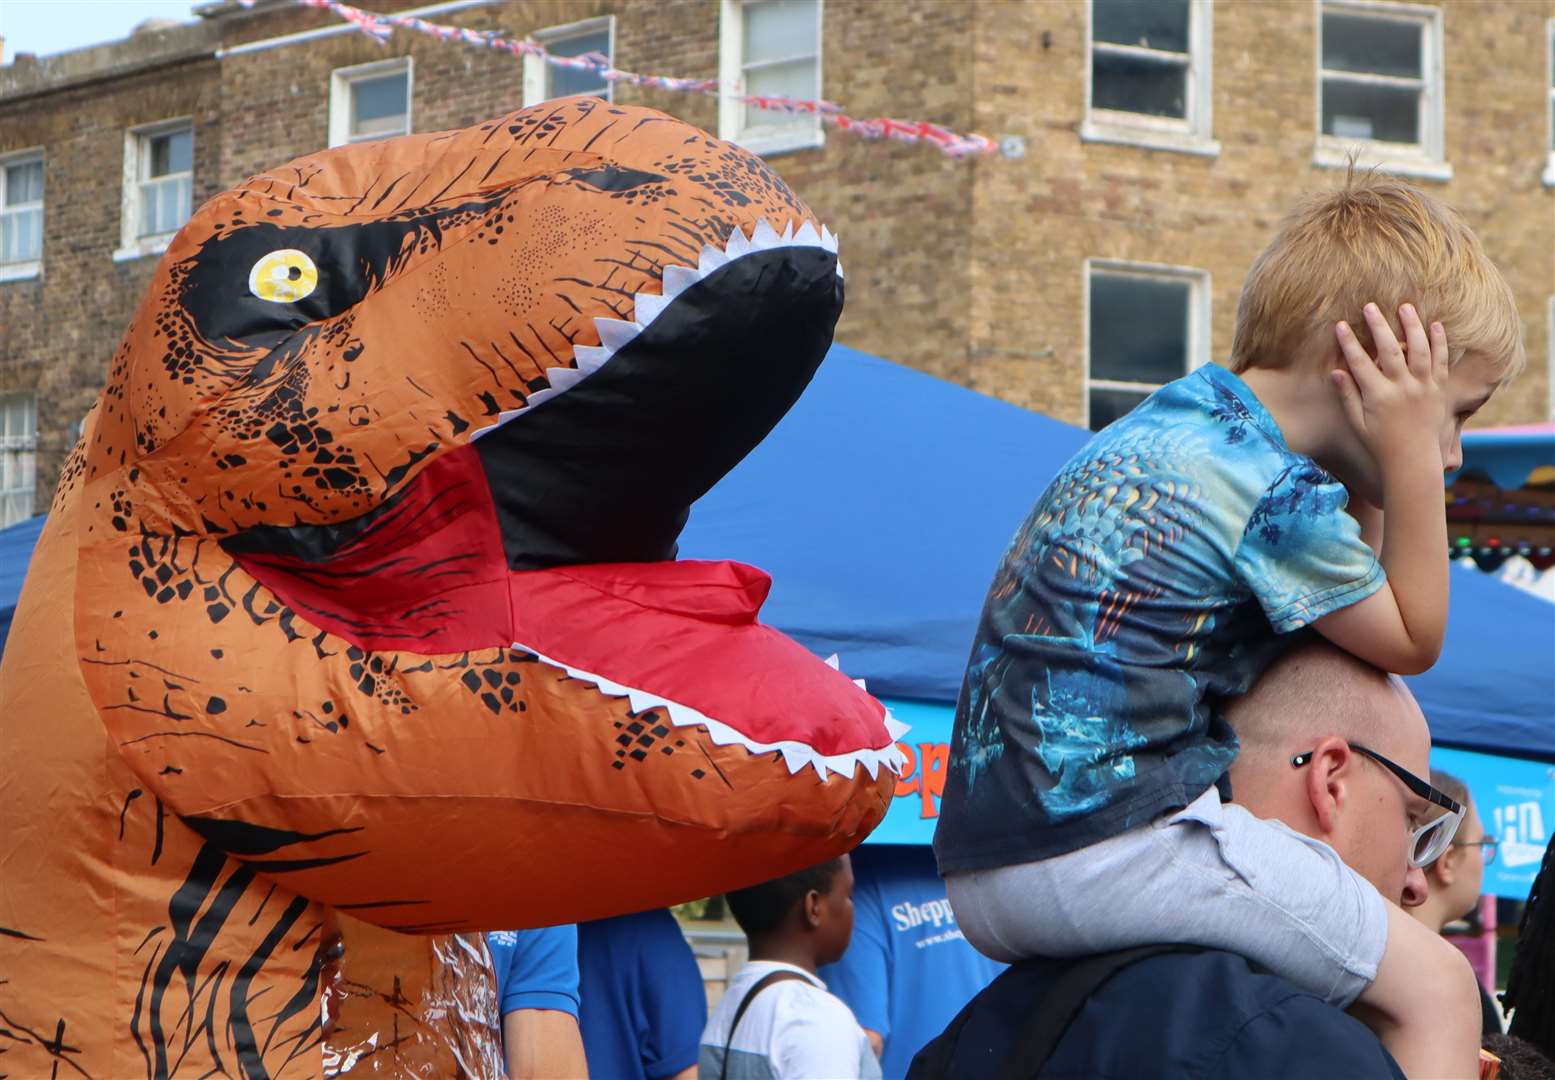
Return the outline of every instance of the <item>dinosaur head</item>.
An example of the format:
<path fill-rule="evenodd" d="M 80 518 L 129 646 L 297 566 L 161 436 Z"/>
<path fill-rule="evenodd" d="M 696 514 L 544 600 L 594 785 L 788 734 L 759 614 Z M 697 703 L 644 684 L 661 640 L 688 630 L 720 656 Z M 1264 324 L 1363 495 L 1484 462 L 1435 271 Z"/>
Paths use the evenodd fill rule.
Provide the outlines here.
<path fill-rule="evenodd" d="M 423 799 L 408 763 L 419 740 L 459 735 L 459 761 L 526 748 L 511 784 L 514 803 L 568 798 L 545 768 L 572 770 L 584 805 L 614 814 L 690 816 L 725 835 L 770 827 L 792 799 L 824 789 L 807 843 L 779 842 L 797 866 L 827 856 L 842 818 L 853 835 L 878 820 L 894 736 L 878 703 L 755 619 L 768 580 L 749 566 L 671 561 L 691 504 L 759 442 L 802 392 L 828 348 L 843 296 L 834 238 L 758 158 L 658 113 L 572 98 L 468 129 L 329 150 L 253 178 L 204 205 L 172 242 L 118 352 L 79 462 L 90 508 L 83 526 L 76 634 L 93 699 L 136 769 L 188 820 L 230 848 L 331 844 L 299 792 L 282 800 L 267 769 L 208 769 L 188 780 L 189 731 L 200 730 L 239 766 L 282 749 L 310 791 L 359 783 L 376 798 Z M 694 789 L 714 772 L 731 788 L 794 791 L 763 808 L 698 799 Z M 648 749 L 686 767 L 612 793 L 585 772 L 643 773 Z M 314 896 L 339 902 L 342 884 L 325 863 L 306 867 Z M 339 747 L 357 740 L 374 748 L 362 771 L 340 774 Z M 144 697 L 146 664 L 179 676 L 156 703 Z M 305 742 L 254 730 L 307 726 Z M 245 828 L 267 829 L 265 842 L 232 835 Z M 321 730 L 332 751 L 306 751 Z"/>

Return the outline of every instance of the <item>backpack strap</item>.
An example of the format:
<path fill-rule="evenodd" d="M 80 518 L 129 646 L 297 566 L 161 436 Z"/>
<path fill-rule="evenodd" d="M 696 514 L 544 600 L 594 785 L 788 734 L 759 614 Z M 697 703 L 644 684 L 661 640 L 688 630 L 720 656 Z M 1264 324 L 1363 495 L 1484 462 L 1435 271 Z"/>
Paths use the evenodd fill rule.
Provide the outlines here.
<path fill-rule="evenodd" d="M 1032 1010 L 1031 1020 L 1021 1031 L 995 1074 L 997 1080 L 1033 1080 L 1054 1052 L 1067 1029 L 1083 1008 L 1088 999 L 1118 972 L 1131 965 L 1152 957 L 1170 953 L 1203 952 L 1199 947 L 1180 945 L 1149 945 L 1084 958 L 1064 972 Z"/>
<path fill-rule="evenodd" d="M 747 992 L 740 1002 L 735 1012 L 725 1044 L 723 1057 L 720 1069 L 719 1080 L 727 1080 L 729 1057 L 735 1033 L 741 1020 L 752 1002 L 758 994 L 772 985 L 781 981 L 794 980 L 809 982 L 804 976 L 794 971 L 780 969 L 769 973 L 754 984 Z"/>

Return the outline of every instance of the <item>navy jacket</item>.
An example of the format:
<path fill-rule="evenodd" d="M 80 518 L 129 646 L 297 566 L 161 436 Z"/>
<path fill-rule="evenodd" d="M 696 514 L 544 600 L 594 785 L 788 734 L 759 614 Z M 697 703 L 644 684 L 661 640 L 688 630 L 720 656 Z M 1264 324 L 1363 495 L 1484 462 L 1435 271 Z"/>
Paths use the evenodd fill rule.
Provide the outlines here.
<path fill-rule="evenodd" d="M 1403 1073 L 1368 1028 L 1339 1009 L 1230 953 L 1209 951 L 1154 956 L 1122 969 L 1089 998 L 1038 1075 L 1045 1080 L 1139 1080 L 1238 1080 L 1277 1076 L 1285 1080 L 1334 1080 L 1339 1077 L 1404 1080 Z M 1012 967 L 975 998 L 951 1068 L 954 1080 L 984 1080 L 994 1073 L 1043 992 L 1067 966 L 1065 961 L 1035 960 Z M 908 1076 L 921 1077 L 922 1055 Z"/>

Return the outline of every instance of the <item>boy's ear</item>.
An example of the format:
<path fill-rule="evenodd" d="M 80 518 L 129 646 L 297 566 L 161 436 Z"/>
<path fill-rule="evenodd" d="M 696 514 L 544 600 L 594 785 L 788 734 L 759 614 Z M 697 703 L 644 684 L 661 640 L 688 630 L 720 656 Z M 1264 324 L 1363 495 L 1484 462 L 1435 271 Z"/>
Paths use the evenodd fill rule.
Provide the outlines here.
<path fill-rule="evenodd" d="M 820 926 L 821 917 L 822 895 L 819 891 L 811 889 L 804 895 L 800 908 L 803 921 L 806 928 L 813 930 Z"/>

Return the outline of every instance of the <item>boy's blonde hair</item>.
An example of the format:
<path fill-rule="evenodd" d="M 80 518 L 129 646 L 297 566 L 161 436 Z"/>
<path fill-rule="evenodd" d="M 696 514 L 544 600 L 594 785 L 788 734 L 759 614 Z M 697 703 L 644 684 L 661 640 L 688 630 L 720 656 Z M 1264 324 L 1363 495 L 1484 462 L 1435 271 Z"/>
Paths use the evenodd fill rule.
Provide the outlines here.
<path fill-rule="evenodd" d="M 1468 225 L 1454 210 L 1409 184 L 1377 172 L 1356 170 L 1352 165 L 1341 188 L 1308 196 L 1285 221 L 1280 231 L 1250 268 L 1239 302 L 1231 358 L 1231 370 L 1285 367 L 1315 341 L 1333 345 L 1333 324 L 1346 320 L 1369 348 L 1371 341 L 1362 312 L 1364 305 L 1375 301 L 1403 342 L 1397 312 L 1400 304 L 1413 302 L 1423 321 L 1440 321 L 1446 330 L 1451 365 L 1470 352 L 1487 357 L 1500 371 L 1503 383 L 1513 377 L 1525 363 L 1521 326 L 1513 292 Z"/>

